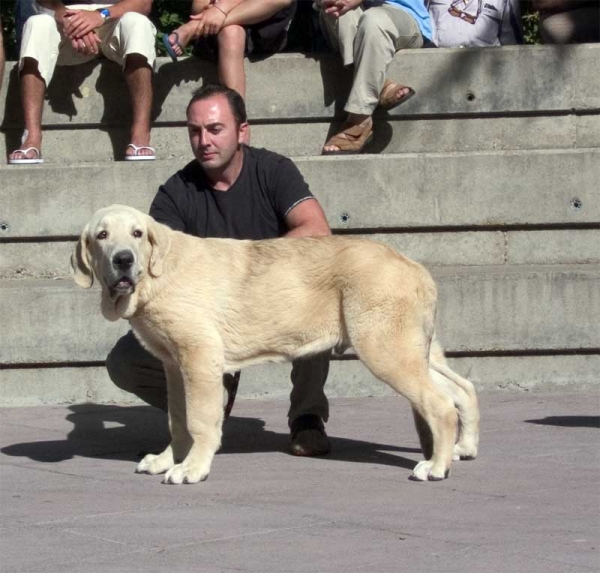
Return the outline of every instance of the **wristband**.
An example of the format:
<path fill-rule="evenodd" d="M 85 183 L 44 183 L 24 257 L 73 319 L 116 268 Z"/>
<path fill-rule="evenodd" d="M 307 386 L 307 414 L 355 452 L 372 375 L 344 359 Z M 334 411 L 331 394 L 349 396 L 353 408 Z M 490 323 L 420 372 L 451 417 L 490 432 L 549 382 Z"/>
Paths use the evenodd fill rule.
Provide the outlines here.
<path fill-rule="evenodd" d="M 110 13 L 108 9 L 106 8 L 103 8 L 95 10 L 100 13 L 100 14 L 103 18 L 104 22 L 104 25 L 110 18 Z"/>

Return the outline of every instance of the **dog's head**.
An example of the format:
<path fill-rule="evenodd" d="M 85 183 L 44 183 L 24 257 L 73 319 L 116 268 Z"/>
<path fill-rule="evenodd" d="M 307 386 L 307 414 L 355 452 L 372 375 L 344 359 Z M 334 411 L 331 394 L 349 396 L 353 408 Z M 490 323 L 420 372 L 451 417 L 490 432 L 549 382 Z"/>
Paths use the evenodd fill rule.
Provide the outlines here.
<path fill-rule="evenodd" d="M 96 211 L 85 227 L 71 257 L 71 269 L 76 283 L 83 288 L 91 288 L 95 276 L 102 285 L 104 298 L 109 298 L 103 301 L 103 311 L 106 317 L 113 320 L 123 315 L 118 309 L 119 300 L 134 295 L 140 283 L 148 276 L 159 277 L 162 273 L 164 259 L 170 249 L 170 237 L 168 228 L 155 222 L 151 217 L 133 208 L 120 205 L 112 205 Z M 105 303 L 112 300 L 112 307 L 118 316 L 105 312 Z M 131 305 L 125 303 L 123 310 Z"/>

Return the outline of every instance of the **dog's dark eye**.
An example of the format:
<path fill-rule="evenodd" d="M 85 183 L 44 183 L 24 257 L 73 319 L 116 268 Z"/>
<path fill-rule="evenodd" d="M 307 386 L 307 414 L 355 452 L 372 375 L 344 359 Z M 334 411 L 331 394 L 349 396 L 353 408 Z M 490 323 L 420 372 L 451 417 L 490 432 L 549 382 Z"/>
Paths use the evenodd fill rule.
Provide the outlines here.
<path fill-rule="evenodd" d="M 104 231 L 99 232 L 97 236 L 97 239 L 101 240 L 106 239 L 108 235 L 107 231 L 103 230 Z"/>
<path fill-rule="evenodd" d="M 136 238 L 141 238 L 143 236 L 143 232 L 140 230 L 136 230 L 133 232 L 133 236 Z"/>

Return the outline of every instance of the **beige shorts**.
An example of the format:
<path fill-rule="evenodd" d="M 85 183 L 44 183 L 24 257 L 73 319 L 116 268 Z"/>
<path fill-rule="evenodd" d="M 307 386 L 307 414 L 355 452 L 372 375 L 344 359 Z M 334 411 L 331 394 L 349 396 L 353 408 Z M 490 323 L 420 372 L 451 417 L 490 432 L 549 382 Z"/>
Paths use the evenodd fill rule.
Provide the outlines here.
<path fill-rule="evenodd" d="M 19 63 L 21 70 L 24 58 L 31 58 L 37 61 L 39 73 L 47 85 L 51 80 L 56 65 L 78 65 L 92 60 L 100 56 L 81 54 L 73 49 L 70 41 L 59 33 L 57 24 L 51 12 L 47 11 L 28 18 L 24 28 Z M 124 67 L 126 58 L 129 54 L 139 54 L 146 58 L 149 65 L 153 68 L 156 58 L 155 45 L 156 29 L 146 16 L 133 12 L 128 12 L 116 21 L 110 21 L 96 30 L 101 40 L 100 46 L 102 55 Z M 92 10 L 111 6 L 104 4 L 69 5 L 70 9 Z"/>

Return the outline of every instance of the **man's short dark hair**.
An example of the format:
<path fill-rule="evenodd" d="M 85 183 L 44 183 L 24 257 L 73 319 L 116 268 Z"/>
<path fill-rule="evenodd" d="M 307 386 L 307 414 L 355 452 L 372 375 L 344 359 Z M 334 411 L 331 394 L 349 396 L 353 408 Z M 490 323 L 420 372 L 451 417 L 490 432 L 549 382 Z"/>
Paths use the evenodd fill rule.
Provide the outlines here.
<path fill-rule="evenodd" d="M 186 116 L 191 105 L 198 101 L 204 100 L 216 95 L 225 95 L 238 127 L 242 124 L 247 122 L 247 114 L 244 100 L 238 92 L 219 83 L 204 85 L 193 92 L 192 97 L 186 110 Z"/>

